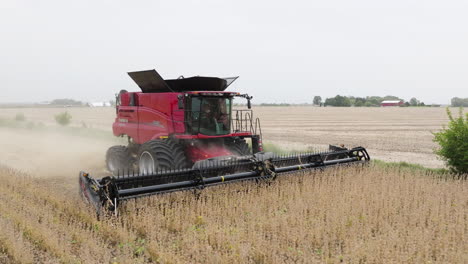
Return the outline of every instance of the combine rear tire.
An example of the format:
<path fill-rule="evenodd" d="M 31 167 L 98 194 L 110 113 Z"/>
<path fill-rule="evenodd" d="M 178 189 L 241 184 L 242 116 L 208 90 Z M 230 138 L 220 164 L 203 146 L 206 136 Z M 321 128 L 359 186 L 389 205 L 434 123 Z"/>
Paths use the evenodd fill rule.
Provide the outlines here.
<path fill-rule="evenodd" d="M 114 174 L 120 174 L 132 168 L 132 163 L 131 161 L 132 159 L 127 147 L 125 146 L 111 146 L 113 147 L 109 148 L 106 154 L 106 161 L 107 169 Z"/>
<path fill-rule="evenodd" d="M 148 174 L 156 172 L 159 170 L 177 169 L 188 168 L 188 163 L 183 150 L 180 145 L 170 140 L 151 140 L 141 145 L 138 155 L 139 161 L 138 161 L 140 173 L 143 174 Z"/>
<path fill-rule="evenodd" d="M 252 155 L 251 151 L 248 145 L 245 140 L 246 139 L 236 138 L 227 138 L 225 142 L 227 148 L 236 154 L 242 156 L 248 155 Z"/>

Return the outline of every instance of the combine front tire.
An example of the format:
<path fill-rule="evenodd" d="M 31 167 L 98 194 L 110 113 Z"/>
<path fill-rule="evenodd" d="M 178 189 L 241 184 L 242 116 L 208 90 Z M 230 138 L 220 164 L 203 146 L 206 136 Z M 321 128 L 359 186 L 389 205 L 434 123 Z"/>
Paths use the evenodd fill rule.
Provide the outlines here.
<path fill-rule="evenodd" d="M 236 154 L 242 156 L 248 155 L 252 155 L 252 153 L 248 145 L 245 140 L 246 139 L 236 138 L 230 138 L 226 139 L 225 143 L 229 150 L 230 150 Z"/>
<path fill-rule="evenodd" d="M 114 146 L 110 148 L 109 148 L 106 154 L 106 161 L 107 169 L 114 174 L 118 174 L 123 173 L 132 168 L 131 156 L 126 146 Z"/>
<path fill-rule="evenodd" d="M 170 140 L 151 140 L 141 145 L 138 156 L 139 160 L 138 162 L 139 168 L 141 174 L 148 174 L 156 172 L 159 170 L 178 169 L 187 168 L 187 160 L 185 154 L 183 150 L 179 145 L 174 142 Z"/>

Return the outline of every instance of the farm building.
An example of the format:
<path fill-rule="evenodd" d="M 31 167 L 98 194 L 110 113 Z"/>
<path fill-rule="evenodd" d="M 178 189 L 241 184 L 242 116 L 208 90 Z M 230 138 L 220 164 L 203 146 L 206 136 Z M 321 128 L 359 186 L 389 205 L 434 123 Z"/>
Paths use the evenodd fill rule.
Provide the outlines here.
<path fill-rule="evenodd" d="M 403 103 L 403 101 L 395 100 L 385 100 L 387 101 L 382 101 L 381 103 L 381 107 L 397 106 L 401 106 Z"/>

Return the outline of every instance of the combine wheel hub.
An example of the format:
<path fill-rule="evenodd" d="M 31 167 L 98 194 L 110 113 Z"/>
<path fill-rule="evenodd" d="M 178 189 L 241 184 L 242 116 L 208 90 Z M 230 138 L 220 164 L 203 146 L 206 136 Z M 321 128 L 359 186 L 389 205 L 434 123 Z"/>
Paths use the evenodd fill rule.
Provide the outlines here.
<path fill-rule="evenodd" d="M 149 174 L 155 172 L 156 167 L 155 166 L 155 160 L 152 155 L 147 151 L 143 151 L 145 152 L 142 152 L 139 158 L 139 172 L 144 175 Z"/>

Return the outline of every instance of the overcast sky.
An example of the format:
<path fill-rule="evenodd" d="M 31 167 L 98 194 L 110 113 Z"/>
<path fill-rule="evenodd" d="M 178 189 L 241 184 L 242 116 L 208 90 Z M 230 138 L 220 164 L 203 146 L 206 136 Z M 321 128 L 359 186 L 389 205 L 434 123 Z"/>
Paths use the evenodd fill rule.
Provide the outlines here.
<path fill-rule="evenodd" d="M 155 69 L 165 78 L 196 75 L 228 77 L 241 76 L 229 89 L 254 95 L 254 102 L 311 102 L 314 95 L 329 97 L 337 94 L 358 96 L 375 95 L 395 95 L 407 100 L 414 96 L 427 103 L 449 103 L 452 97 L 468 97 L 468 1 L 399 0 L 387 1 L 364 0 L 290 1 L 155 1 L 98 1 L 54 1 L 44 0 L 38 1 L 0 0 L 0 102 L 26 102 L 50 100 L 56 98 L 72 98 L 87 101 L 109 100 L 121 89 L 135 91 L 140 90 L 127 75 L 128 71 Z"/>

